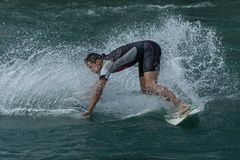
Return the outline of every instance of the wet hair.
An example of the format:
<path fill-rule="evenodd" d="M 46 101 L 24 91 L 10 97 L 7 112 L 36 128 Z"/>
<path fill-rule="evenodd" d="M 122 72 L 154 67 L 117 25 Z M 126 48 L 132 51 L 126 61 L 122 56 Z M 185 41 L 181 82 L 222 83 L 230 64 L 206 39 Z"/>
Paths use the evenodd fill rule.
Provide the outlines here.
<path fill-rule="evenodd" d="M 85 59 L 84 60 L 85 64 L 89 63 L 88 62 L 92 63 L 96 63 L 97 60 L 103 60 L 104 59 L 106 55 L 103 53 L 102 54 L 102 55 L 95 53 L 89 53 Z"/>

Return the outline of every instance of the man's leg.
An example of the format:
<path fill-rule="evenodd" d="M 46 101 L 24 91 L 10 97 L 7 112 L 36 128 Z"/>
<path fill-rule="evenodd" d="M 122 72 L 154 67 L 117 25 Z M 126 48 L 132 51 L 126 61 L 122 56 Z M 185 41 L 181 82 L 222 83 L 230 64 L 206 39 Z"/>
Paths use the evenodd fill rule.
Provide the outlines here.
<path fill-rule="evenodd" d="M 145 72 L 144 75 L 144 80 L 142 80 L 143 83 L 144 81 L 144 93 L 148 94 L 152 94 L 161 96 L 165 98 L 170 102 L 174 104 L 175 106 L 179 106 L 180 107 L 179 111 L 181 112 L 179 113 L 183 113 L 189 110 L 190 109 L 188 105 L 181 100 L 176 97 L 174 93 L 169 90 L 168 88 L 161 85 L 158 85 L 157 82 L 158 72 L 154 71 L 148 71 L 150 72 Z M 140 77 L 140 85 L 141 83 L 141 78 L 143 79 L 142 77 Z M 141 87 L 142 89 L 142 84 Z"/>
<path fill-rule="evenodd" d="M 141 90 L 141 92 L 145 94 L 145 81 L 144 76 L 143 76 L 139 77 L 139 78 Z"/>

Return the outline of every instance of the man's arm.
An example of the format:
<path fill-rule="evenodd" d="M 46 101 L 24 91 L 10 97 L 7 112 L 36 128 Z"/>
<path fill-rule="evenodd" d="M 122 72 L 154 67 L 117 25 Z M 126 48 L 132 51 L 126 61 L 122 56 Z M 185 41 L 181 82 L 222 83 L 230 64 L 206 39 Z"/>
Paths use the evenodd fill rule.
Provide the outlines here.
<path fill-rule="evenodd" d="M 84 115 L 89 115 L 93 110 L 95 106 L 100 98 L 104 88 L 107 82 L 107 79 L 103 78 L 101 79 L 97 82 L 95 90 L 94 89 L 93 94 L 89 103 L 88 107 L 87 112 L 86 112 L 82 115 L 86 116 Z"/>

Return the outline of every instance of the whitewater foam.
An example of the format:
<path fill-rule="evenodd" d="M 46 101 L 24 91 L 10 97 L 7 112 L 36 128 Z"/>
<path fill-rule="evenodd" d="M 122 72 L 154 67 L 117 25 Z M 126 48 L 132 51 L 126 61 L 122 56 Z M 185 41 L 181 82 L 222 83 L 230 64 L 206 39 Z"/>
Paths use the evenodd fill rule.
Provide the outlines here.
<path fill-rule="evenodd" d="M 211 7 L 216 7 L 214 6 L 216 5 L 211 2 L 202 2 L 198 3 L 194 3 L 189 5 L 180 5 L 168 4 L 164 5 L 156 4 L 144 4 L 146 5 L 138 4 L 130 5 L 110 6 L 97 6 L 99 7 L 94 6 L 86 9 L 79 8 L 79 6 L 72 6 L 75 7 L 70 9 L 68 8 L 62 8 L 62 11 L 59 13 L 54 13 L 49 16 L 53 16 L 54 18 L 58 17 L 66 17 L 68 14 L 69 16 L 73 14 L 77 17 L 90 16 L 97 17 L 110 15 L 117 14 L 121 14 L 133 12 L 140 12 L 138 11 L 145 12 L 160 12 L 169 10 L 184 9 L 198 8 Z M 52 7 L 44 5 L 44 7 L 49 8 L 54 8 L 57 6 L 52 6 Z"/>
<path fill-rule="evenodd" d="M 8 52 L 12 54 L 16 53 L 25 54 L 33 53 L 27 59 L 17 58 L 16 57 L 6 63 L 1 64 L 0 69 L 0 88 L 2 92 L 0 94 L 1 101 L 0 108 L 0 113 L 8 115 L 22 114 L 47 115 L 68 113 L 79 112 L 79 110 L 75 107 L 79 104 L 87 106 L 90 97 L 92 88 L 98 76 L 90 72 L 85 65 L 83 61 L 87 51 L 92 51 L 108 53 L 112 50 L 124 44 L 139 40 L 150 39 L 159 43 L 162 49 L 161 67 L 159 79 L 159 83 L 166 86 L 180 97 L 187 102 L 191 102 L 202 107 L 212 99 L 218 96 L 223 96 L 229 93 L 233 87 L 238 84 L 233 84 L 225 67 L 221 42 L 214 29 L 203 25 L 199 22 L 190 22 L 179 16 L 159 17 L 155 23 L 134 24 L 126 27 L 113 28 L 110 32 L 98 36 L 104 37 L 106 41 L 95 44 L 84 44 L 81 46 L 70 46 L 62 45 L 55 47 L 48 47 L 43 49 L 39 49 L 38 44 L 34 44 L 34 39 L 28 39 L 18 46 L 13 46 Z M 142 95 L 140 89 L 137 67 L 132 67 L 122 72 L 112 74 L 101 99 L 94 111 L 104 114 L 109 114 L 115 117 L 124 118 L 139 115 L 166 107 L 171 106 L 162 99 L 158 97 Z M 39 36 L 33 36 L 33 38 L 37 38 Z M 221 79 L 225 79 L 224 83 Z"/>

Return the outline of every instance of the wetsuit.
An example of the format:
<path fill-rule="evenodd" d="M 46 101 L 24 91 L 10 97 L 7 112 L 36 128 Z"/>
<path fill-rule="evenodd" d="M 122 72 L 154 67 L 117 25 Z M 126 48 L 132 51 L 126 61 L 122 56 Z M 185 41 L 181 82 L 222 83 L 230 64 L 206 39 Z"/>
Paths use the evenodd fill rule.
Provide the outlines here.
<path fill-rule="evenodd" d="M 130 67 L 138 62 L 139 64 L 139 77 L 140 77 L 144 76 L 144 72 L 153 71 L 159 71 L 160 67 L 160 62 L 161 50 L 159 46 L 156 42 L 151 41 L 147 40 L 149 41 L 142 41 L 131 43 L 128 44 L 120 47 L 114 50 L 103 58 L 103 65 L 100 74 L 100 79 L 105 78 L 107 81 L 111 73 L 118 72 L 127 68 Z"/>

